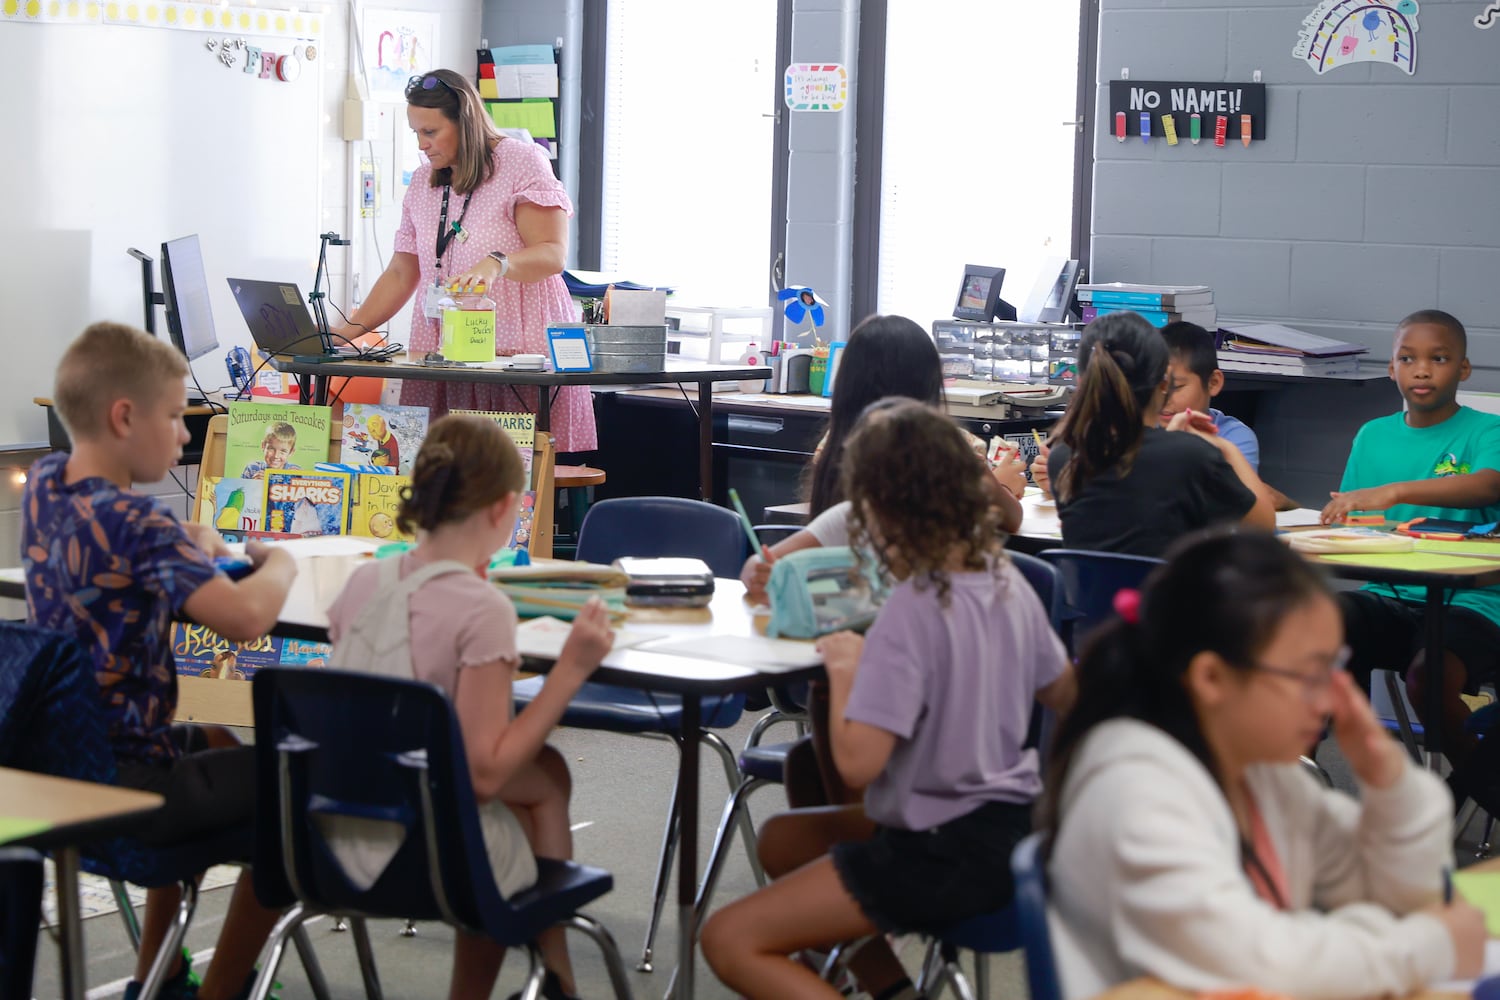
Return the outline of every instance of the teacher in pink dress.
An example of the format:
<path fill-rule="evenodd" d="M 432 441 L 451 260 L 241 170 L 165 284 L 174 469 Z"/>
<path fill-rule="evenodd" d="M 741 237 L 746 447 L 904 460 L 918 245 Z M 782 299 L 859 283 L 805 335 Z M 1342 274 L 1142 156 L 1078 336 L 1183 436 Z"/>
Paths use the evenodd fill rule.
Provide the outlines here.
<path fill-rule="evenodd" d="M 578 315 L 561 276 L 567 251 L 567 220 L 573 205 L 539 146 L 531 142 L 499 135 L 473 85 L 460 74 L 442 68 L 411 79 L 406 89 L 408 121 L 427 162 L 415 171 L 405 197 L 391 261 L 366 299 L 337 333 L 353 339 L 381 326 L 410 299 L 413 304 L 409 349 L 418 354 L 439 349 L 440 323 L 436 307 L 445 286 L 467 291 L 481 285 L 496 303 L 496 353 L 501 356 L 523 353 L 547 354 L 546 328 L 551 324 L 577 322 Z M 402 385 L 401 403 L 428 406 L 433 420 L 452 409 L 537 412 L 538 388 L 409 380 Z M 551 403 L 551 426 L 558 452 L 588 451 L 598 447 L 591 394 L 587 386 L 560 387 Z"/>

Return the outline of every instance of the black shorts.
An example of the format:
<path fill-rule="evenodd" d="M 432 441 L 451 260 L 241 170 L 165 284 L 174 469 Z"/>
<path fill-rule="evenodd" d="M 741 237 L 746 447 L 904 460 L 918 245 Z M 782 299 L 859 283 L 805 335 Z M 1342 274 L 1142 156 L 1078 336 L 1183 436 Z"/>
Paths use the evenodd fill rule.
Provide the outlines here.
<path fill-rule="evenodd" d="M 912 831 L 880 825 L 870 840 L 835 844 L 830 855 L 843 884 L 863 912 L 883 933 L 939 933 L 961 920 L 1005 907 L 1014 896 L 1010 860 L 1013 847 L 1031 831 L 1031 804 L 991 802 L 934 829 Z"/>
<path fill-rule="evenodd" d="M 1425 646 L 1425 605 L 1366 590 L 1339 592 L 1338 599 L 1344 622 L 1346 641 L 1351 651 L 1349 670 L 1364 689 L 1369 690 L 1371 671 L 1379 669 L 1393 671 L 1404 676 L 1412 660 Z M 1500 627 L 1481 614 L 1468 608 L 1449 606 L 1444 611 L 1443 628 L 1444 648 L 1464 664 L 1466 674 L 1464 690 L 1472 694 L 1482 683 L 1495 680 L 1500 663 Z"/>
<path fill-rule="evenodd" d="M 137 836 L 143 843 L 161 846 L 192 840 L 220 830 L 245 826 L 252 822 L 256 789 L 254 747 L 207 749 L 200 730 L 191 726 L 173 726 L 173 739 L 184 752 L 173 761 L 160 763 L 124 760 L 117 761 L 118 785 L 161 794 L 165 803 L 148 827 Z"/>

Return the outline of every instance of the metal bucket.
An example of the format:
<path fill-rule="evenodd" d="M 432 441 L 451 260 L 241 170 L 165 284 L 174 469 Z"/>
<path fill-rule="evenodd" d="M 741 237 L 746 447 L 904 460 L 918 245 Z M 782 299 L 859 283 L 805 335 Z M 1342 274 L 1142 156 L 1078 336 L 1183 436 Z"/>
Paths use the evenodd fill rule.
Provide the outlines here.
<path fill-rule="evenodd" d="M 667 326 L 587 325 L 585 330 L 594 372 L 654 372 L 664 370 L 667 344 Z"/>

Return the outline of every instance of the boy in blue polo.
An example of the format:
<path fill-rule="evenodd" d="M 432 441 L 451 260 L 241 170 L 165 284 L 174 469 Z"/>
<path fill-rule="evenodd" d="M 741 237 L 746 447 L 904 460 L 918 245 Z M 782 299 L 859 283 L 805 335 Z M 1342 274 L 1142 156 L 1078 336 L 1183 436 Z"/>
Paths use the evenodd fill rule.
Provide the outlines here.
<path fill-rule="evenodd" d="M 54 403 L 74 445 L 72 453 L 54 453 L 35 462 L 28 475 L 22 506 L 22 551 L 29 619 L 36 625 L 74 635 L 93 660 L 121 784 L 163 794 L 165 806 L 141 839 L 163 845 L 249 822 L 254 798 L 253 750 L 189 727 L 173 728 L 177 683 L 169 636 L 173 619 L 184 615 L 232 640 L 250 641 L 273 627 L 296 570 L 288 553 L 251 543 L 246 551 L 258 568 L 237 584 L 215 569 L 211 556 L 228 552 L 212 528 L 183 524 L 163 502 L 131 489 L 134 482 L 159 482 L 179 461 L 188 436 L 183 420 L 187 364 L 179 352 L 144 332 L 116 323 L 96 323 L 65 351 L 56 374 Z M 202 988 L 194 989 L 188 963 L 178 958 L 160 997 L 230 998 L 244 994 L 257 955 L 277 916 L 257 904 L 246 872 L 237 888 Z M 134 980 L 124 990 L 127 1000 L 138 994 L 177 906 L 177 889 L 149 891 Z"/>
<path fill-rule="evenodd" d="M 1259 443 L 1254 431 L 1240 420 L 1211 406 L 1211 400 L 1223 390 L 1225 378 L 1218 366 L 1214 335 L 1197 324 L 1179 321 L 1165 325 L 1160 332 L 1167 343 L 1170 354 L 1167 376 L 1168 390 L 1161 414 L 1161 426 L 1165 427 L 1176 413 L 1185 410 L 1205 412 L 1212 418 L 1218 436 L 1230 442 L 1243 454 L 1253 469 L 1259 470 Z"/>
<path fill-rule="evenodd" d="M 1405 521 L 1424 516 L 1477 524 L 1500 520 L 1500 417 L 1460 405 L 1456 398 L 1459 385 L 1470 375 L 1465 328 L 1455 317 L 1439 310 L 1422 310 L 1404 318 L 1398 326 L 1388 371 L 1406 401 L 1406 410 L 1368 422 L 1357 432 L 1340 487 L 1323 510 L 1323 523 L 1336 523 L 1353 510 L 1383 511 L 1388 520 Z M 1462 726 L 1469 713 L 1460 695 L 1493 674 L 1500 663 L 1500 588 L 1457 589 L 1449 596 L 1444 628 L 1445 652 L 1442 725 L 1444 744 L 1455 765 L 1455 791 L 1459 797 L 1473 792 L 1465 763 L 1477 742 Z M 1422 656 L 1425 591 L 1419 587 L 1369 583 L 1362 590 L 1340 594 L 1353 670 L 1368 690 L 1370 670 L 1389 669 L 1406 675 L 1409 695 L 1420 716 L 1425 710 Z"/>

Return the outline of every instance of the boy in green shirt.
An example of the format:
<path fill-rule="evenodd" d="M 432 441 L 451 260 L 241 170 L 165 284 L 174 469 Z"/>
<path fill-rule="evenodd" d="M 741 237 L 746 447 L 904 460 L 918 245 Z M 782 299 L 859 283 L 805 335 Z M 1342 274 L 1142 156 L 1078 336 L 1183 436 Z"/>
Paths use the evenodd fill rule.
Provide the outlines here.
<path fill-rule="evenodd" d="M 1355 510 L 1384 511 L 1388 520 L 1404 521 L 1423 516 L 1480 524 L 1500 520 L 1500 417 L 1461 406 L 1456 399 L 1459 384 L 1470 376 L 1465 327 L 1453 316 L 1438 310 L 1423 310 L 1406 317 L 1398 326 L 1388 371 L 1407 404 L 1405 411 L 1372 420 L 1361 428 L 1353 443 L 1340 488 L 1323 510 L 1323 523 L 1336 523 Z M 1424 711 L 1422 655 L 1425 591 L 1422 587 L 1370 584 L 1361 590 L 1340 594 L 1353 670 L 1367 690 L 1371 670 L 1388 668 L 1406 676 L 1409 695 L 1420 716 Z M 1450 595 L 1444 629 L 1445 655 L 1442 725 L 1447 751 L 1457 767 L 1474 751 L 1477 739 L 1462 728 L 1469 711 L 1459 696 L 1493 675 L 1500 662 L 1500 588 L 1460 589 Z"/>

